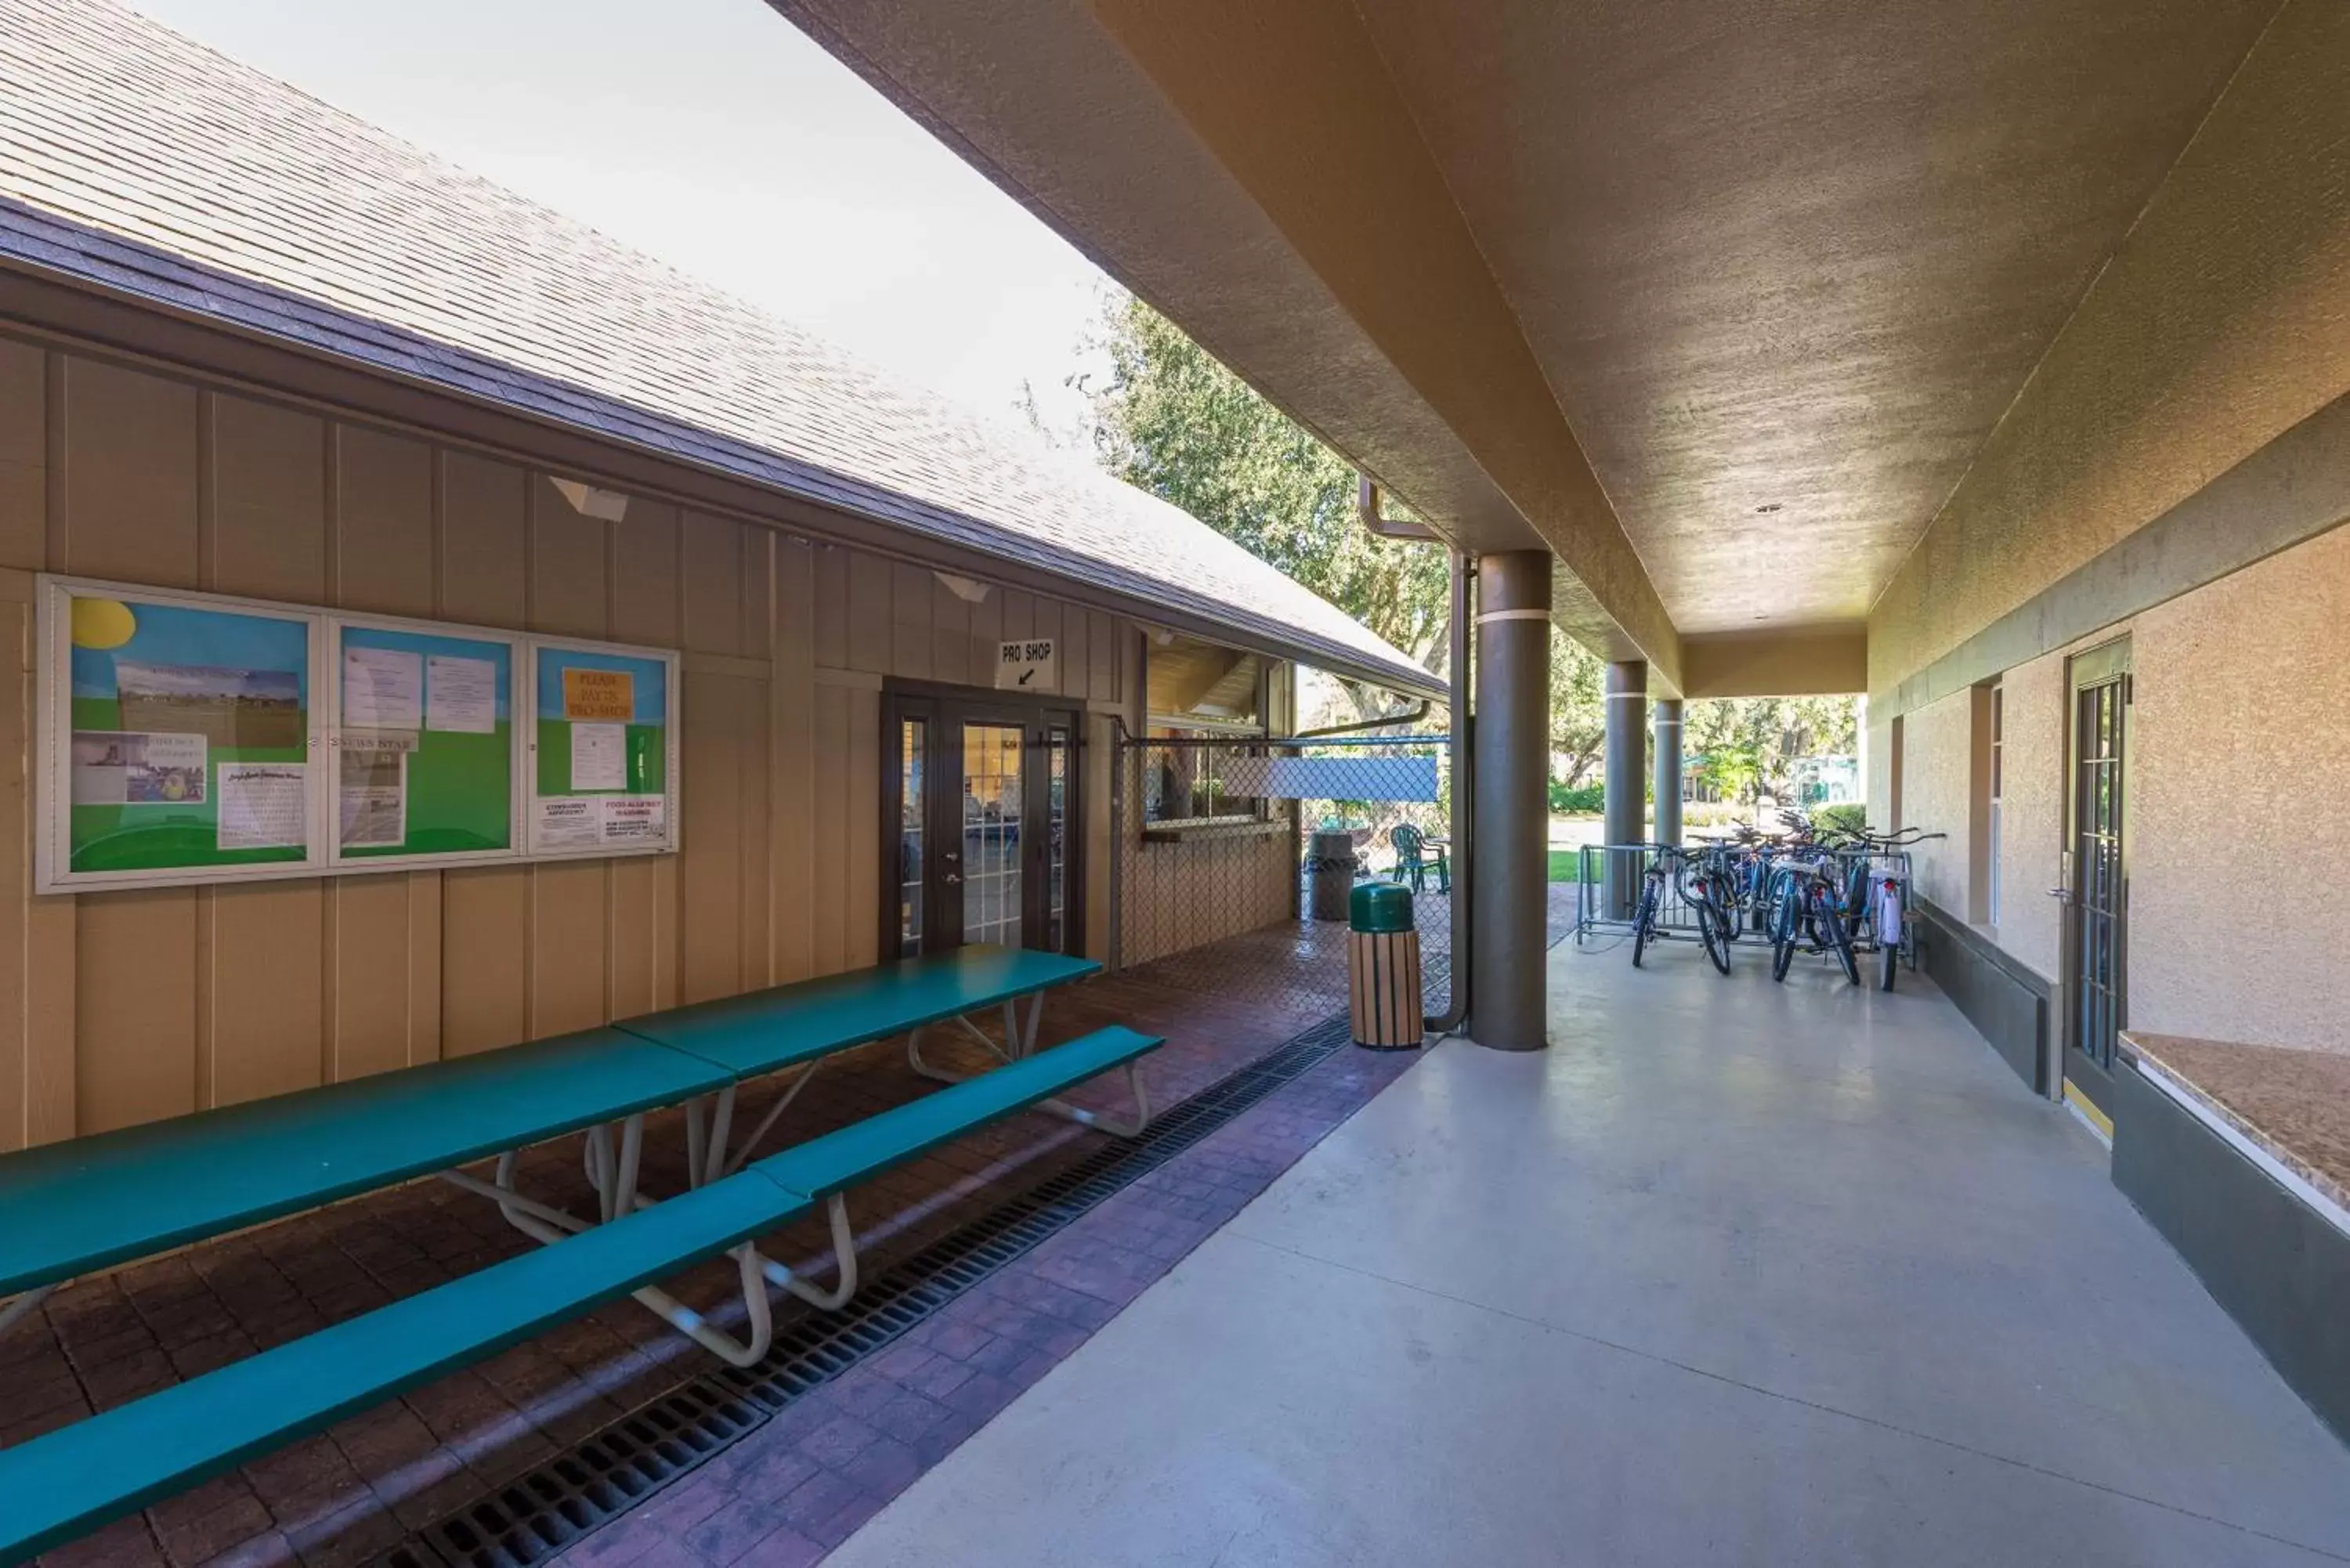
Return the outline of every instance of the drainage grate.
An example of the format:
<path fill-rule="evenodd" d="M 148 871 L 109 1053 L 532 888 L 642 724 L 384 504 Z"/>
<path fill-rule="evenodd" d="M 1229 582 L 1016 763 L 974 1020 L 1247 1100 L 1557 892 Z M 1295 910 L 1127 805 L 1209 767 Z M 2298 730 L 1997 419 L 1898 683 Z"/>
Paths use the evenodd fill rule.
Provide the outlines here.
<path fill-rule="evenodd" d="M 843 1374 L 1124 1187 L 1164 1164 L 1349 1044 L 1349 1023 L 1342 1016 L 1310 1030 L 1161 1115 L 1136 1139 L 1108 1143 L 1018 1198 L 906 1259 L 867 1284 L 845 1313 L 807 1316 L 777 1329 L 774 1349 L 754 1367 L 706 1372 L 596 1432 L 575 1447 L 421 1531 L 374 1561 L 370 1568 L 528 1568 L 564 1549 L 691 1470 L 785 1408 L 801 1394 Z"/>

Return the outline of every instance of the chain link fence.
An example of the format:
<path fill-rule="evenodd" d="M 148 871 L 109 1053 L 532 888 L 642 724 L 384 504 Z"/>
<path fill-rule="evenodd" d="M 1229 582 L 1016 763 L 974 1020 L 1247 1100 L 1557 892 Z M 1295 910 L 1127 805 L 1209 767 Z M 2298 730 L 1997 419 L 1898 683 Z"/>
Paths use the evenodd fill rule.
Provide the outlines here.
<path fill-rule="evenodd" d="M 1410 888 L 1421 950 L 1424 1011 L 1436 1017 L 1451 1006 L 1454 847 L 1448 837 L 1451 784 L 1447 737 L 1421 734 L 1284 740 L 1164 731 L 1120 739 L 1114 769 L 1113 832 L 1117 858 L 1111 919 L 1111 964 L 1134 977 L 1248 1005 L 1282 1007 L 1317 1019 L 1347 1008 L 1347 895 L 1359 880 L 1377 877 Z"/>

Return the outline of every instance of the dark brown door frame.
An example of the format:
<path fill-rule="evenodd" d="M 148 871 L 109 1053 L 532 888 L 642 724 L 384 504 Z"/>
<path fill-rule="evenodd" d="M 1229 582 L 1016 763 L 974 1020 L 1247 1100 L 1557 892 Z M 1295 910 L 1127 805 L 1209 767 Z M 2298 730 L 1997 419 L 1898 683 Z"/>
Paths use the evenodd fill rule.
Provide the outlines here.
<path fill-rule="evenodd" d="M 2094 1117 L 2109 1127 L 2114 1093 L 2113 1064 L 2104 1057 L 2110 1036 L 2126 1025 L 2127 977 L 2130 714 L 2133 698 L 2131 645 L 2126 635 L 2073 657 L 2067 663 L 2062 900 L 2063 1018 L 2059 1055 L 2068 1100 L 2086 1099 Z M 2092 765 L 2108 769 L 2103 799 L 2095 797 Z M 2085 732 L 2101 715 L 2108 721 L 2110 743 Z M 2103 975 L 2090 974 L 2099 944 L 2103 950 Z"/>
<path fill-rule="evenodd" d="M 1024 943 L 1041 944 L 1049 928 L 1050 736 L 1056 728 L 1066 732 L 1063 784 L 1063 950 L 1082 956 L 1085 945 L 1085 858 L 1082 769 L 1086 714 L 1082 702 L 1051 694 L 1015 692 L 890 678 L 882 684 L 880 854 L 876 872 L 881 885 L 880 953 L 897 957 L 900 948 L 900 890 L 901 737 L 904 720 L 925 722 L 923 929 L 925 951 L 961 943 L 961 908 L 942 873 L 955 867 L 942 854 L 959 855 L 962 839 L 961 729 L 965 722 L 1019 724 L 1024 728 L 1021 842 Z"/>

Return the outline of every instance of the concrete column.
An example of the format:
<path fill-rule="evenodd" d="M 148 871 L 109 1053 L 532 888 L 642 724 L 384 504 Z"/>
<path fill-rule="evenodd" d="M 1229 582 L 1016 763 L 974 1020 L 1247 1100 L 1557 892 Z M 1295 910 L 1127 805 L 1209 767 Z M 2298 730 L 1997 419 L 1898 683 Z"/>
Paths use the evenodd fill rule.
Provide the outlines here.
<path fill-rule="evenodd" d="M 1480 559 L 1474 690 L 1470 1037 L 1484 1046 L 1532 1051 L 1546 1046 L 1544 983 L 1547 878 L 1548 684 L 1552 558 L 1546 551 L 1488 555 Z"/>
<path fill-rule="evenodd" d="M 1638 845 L 1648 841 L 1645 827 L 1647 666 L 1643 659 L 1612 662 L 1606 671 L 1604 759 L 1603 831 L 1607 845 Z M 1612 919 L 1629 919 L 1638 898 L 1641 873 L 1636 855 L 1607 855 L 1602 890 L 1602 909 Z"/>
<path fill-rule="evenodd" d="M 1655 833 L 1657 842 L 1676 846 L 1682 840 L 1682 701 L 1660 698 L 1654 703 L 1653 728 L 1655 749 Z"/>

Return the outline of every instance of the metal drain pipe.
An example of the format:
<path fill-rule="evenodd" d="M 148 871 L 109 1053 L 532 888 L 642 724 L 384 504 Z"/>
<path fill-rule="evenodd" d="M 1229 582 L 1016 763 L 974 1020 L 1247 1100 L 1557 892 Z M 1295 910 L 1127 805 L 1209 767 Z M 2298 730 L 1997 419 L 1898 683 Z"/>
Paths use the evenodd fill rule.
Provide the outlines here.
<path fill-rule="evenodd" d="M 1449 914 L 1451 941 L 1450 1003 L 1444 1014 L 1425 1020 L 1428 1032 L 1444 1035 L 1458 1032 L 1467 1021 L 1473 956 L 1471 941 L 1471 876 L 1473 716 L 1471 711 L 1470 662 L 1473 639 L 1476 572 L 1473 558 L 1457 549 L 1450 550 L 1449 678 L 1451 686 L 1451 774 L 1450 830 L 1452 842 L 1452 889 Z"/>
<path fill-rule="evenodd" d="M 1450 1005 L 1444 1014 L 1423 1019 L 1428 1033 L 1444 1034 L 1459 1032 L 1468 1018 L 1471 961 L 1471 839 L 1474 826 L 1471 796 L 1473 717 L 1471 712 L 1470 665 L 1473 639 L 1476 563 L 1473 557 L 1448 545 L 1450 573 L 1449 676 L 1451 693 L 1451 798 L 1450 807 L 1450 836 L 1452 841 L 1450 918 L 1451 947 Z M 1422 523 L 1384 515 L 1378 484 L 1367 473 L 1358 470 L 1357 513 L 1360 523 L 1376 538 L 1402 543 L 1444 543 L 1440 535 Z"/>

